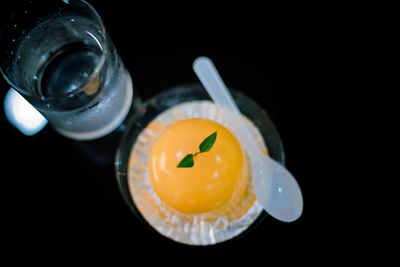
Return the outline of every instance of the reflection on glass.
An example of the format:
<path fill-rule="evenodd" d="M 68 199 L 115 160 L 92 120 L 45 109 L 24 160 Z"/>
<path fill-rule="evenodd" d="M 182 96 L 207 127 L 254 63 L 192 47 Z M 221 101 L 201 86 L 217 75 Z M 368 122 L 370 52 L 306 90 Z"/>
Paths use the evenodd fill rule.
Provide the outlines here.
<path fill-rule="evenodd" d="M 6 117 L 10 123 L 24 134 L 28 136 L 34 135 L 43 129 L 47 123 L 47 120 L 27 101 L 17 92 L 11 88 L 7 93 L 4 100 L 4 110 Z"/>

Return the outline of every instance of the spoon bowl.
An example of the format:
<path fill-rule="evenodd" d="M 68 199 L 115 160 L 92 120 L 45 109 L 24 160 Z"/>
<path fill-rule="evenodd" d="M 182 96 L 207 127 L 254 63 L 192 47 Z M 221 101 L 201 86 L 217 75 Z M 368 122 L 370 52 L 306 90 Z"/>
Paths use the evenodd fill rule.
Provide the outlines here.
<path fill-rule="evenodd" d="M 289 171 L 277 162 L 266 156 L 261 156 L 256 160 L 252 159 L 253 186 L 254 185 L 255 192 L 259 202 L 263 205 L 264 209 L 273 217 L 284 222 L 291 222 L 297 220 L 301 215 L 303 207 L 302 194 L 297 182 Z"/>
<path fill-rule="evenodd" d="M 193 69 L 201 82 L 212 99 L 222 112 L 224 117 L 244 148 L 246 149 L 252 163 L 252 179 L 258 201 L 263 207 L 266 212 L 276 219 L 286 222 L 291 222 L 296 220 L 301 216 L 303 208 L 303 200 L 301 190 L 295 178 L 286 168 L 269 157 L 263 154 L 260 149 L 252 138 L 250 133 L 245 124 L 239 110 L 222 79 L 218 73 L 214 65 L 210 59 L 206 57 L 198 57 L 193 64 Z"/>

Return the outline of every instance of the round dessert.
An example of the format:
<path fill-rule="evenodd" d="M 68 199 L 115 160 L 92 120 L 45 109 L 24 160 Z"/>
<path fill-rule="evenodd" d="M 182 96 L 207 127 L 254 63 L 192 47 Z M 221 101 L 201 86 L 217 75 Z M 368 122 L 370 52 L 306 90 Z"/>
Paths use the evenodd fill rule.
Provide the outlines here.
<path fill-rule="evenodd" d="M 232 133 L 222 125 L 212 120 L 200 118 L 194 118 L 175 123 L 168 127 L 153 147 L 149 162 L 149 168 L 151 183 L 155 192 L 162 201 L 171 207 L 183 213 L 194 214 L 216 211 L 223 212 L 235 205 L 243 194 L 249 177 L 247 161 L 239 143 Z M 209 136 L 214 133 L 215 141 L 207 152 L 200 153 L 199 145 Z M 186 156 L 190 154 L 192 167 L 179 167 L 178 165 Z"/>
<path fill-rule="evenodd" d="M 242 235 L 248 229 L 253 227 L 267 216 L 262 207 L 257 200 L 252 183 L 251 163 L 245 149 L 235 137 L 224 118 L 222 111 L 211 101 L 205 90 L 200 84 L 172 88 L 148 100 L 140 110 L 132 116 L 123 134 L 116 156 L 116 175 L 122 196 L 135 215 L 158 233 L 167 238 L 180 243 L 192 245 L 210 245 L 222 242 Z M 278 132 L 266 113 L 253 101 L 237 91 L 232 91 L 233 97 L 241 110 L 246 124 L 253 138 L 262 150 L 280 163 L 284 164 L 284 153 Z"/>

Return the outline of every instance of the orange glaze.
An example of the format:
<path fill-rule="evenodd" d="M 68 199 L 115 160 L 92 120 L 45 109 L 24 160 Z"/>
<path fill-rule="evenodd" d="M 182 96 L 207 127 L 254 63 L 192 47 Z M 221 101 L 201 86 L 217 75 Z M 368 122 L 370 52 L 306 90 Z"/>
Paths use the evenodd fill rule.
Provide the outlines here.
<path fill-rule="evenodd" d="M 177 122 L 168 127 L 153 147 L 149 163 L 149 169 L 151 181 L 154 191 L 163 202 L 174 209 L 184 213 L 194 214 L 212 211 L 217 209 L 223 211 L 235 205 L 243 194 L 249 178 L 247 161 L 238 141 L 229 130 L 217 122 L 206 119 L 196 118 Z M 194 166 L 190 168 L 177 168 L 178 163 L 189 153 L 195 153 L 199 151 L 199 144 L 207 137 L 217 130 L 217 139 L 210 151 L 198 154 L 194 158 Z"/>

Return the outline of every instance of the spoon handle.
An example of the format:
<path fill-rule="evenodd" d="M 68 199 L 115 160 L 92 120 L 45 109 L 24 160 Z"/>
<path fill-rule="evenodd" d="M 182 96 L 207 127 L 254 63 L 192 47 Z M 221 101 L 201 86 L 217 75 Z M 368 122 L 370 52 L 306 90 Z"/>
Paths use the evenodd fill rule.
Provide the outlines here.
<path fill-rule="evenodd" d="M 213 100 L 218 107 L 223 113 L 225 118 L 239 140 L 249 153 L 251 157 L 262 153 L 260 149 L 254 141 L 246 125 L 243 120 L 240 112 L 226 86 L 218 73 L 214 65 L 210 59 L 206 57 L 198 57 L 193 64 L 193 68 L 198 77 Z"/>

